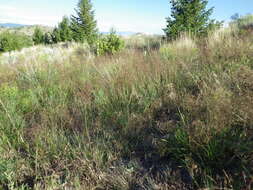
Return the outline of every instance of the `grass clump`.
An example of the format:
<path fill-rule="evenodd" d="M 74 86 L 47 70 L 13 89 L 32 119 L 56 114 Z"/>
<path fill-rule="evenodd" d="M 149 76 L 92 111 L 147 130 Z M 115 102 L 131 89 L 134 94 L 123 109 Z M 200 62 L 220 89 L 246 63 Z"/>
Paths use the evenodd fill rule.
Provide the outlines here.
<path fill-rule="evenodd" d="M 185 35 L 182 35 L 181 37 L 174 41 L 170 43 L 163 45 L 160 50 L 161 54 L 167 59 L 174 59 L 178 58 L 180 59 L 183 57 L 185 57 L 185 59 L 195 59 L 198 55 L 198 49 L 196 43 L 189 37 Z"/>
<path fill-rule="evenodd" d="M 129 37 L 125 37 L 126 48 L 131 49 L 133 49 L 137 51 L 142 51 L 147 52 L 155 50 L 158 50 L 162 44 L 163 41 L 162 36 L 158 35 L 148 35 L 139 33 L 134 35 L 133 35 Z"/>

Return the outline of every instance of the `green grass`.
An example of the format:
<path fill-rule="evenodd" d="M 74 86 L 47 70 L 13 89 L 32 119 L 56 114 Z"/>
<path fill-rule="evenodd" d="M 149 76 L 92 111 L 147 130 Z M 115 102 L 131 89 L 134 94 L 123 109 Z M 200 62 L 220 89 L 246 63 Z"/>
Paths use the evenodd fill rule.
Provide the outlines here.
<path fill-rule="evenodd" d="M 250 189 L 253 175 L 253 141 L 253 60 L 252 56 L 253 44 L 252 37 L 243 35 L 237 31 L 220 30 L 204 39 L 191 39 L 185 36 L 174 42 L 163 44 L 153 39 L 161 48 L 135 49 L 136 44 L 113 56 L 94 56 L 83 45 L 73 44 L 68 47 L 35 47 L 10 54 L 5 54 L 0 57 L 0 189 L 16 190 L 27 189 L 116 189 L 120 190 L 129 189 L 201 189 L 205 188 L 216 189 Z"/>

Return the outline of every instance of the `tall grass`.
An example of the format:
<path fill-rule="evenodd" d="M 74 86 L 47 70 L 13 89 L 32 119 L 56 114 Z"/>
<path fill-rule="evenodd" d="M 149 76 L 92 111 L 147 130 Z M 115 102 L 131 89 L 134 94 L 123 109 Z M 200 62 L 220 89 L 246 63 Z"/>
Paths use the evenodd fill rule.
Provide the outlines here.
<path fill-rule="evenodd" d="M 2 55 L 0 61 L 0 183 L 1 189 L 199 189 L 203 188 L 218 189 L 248 189 L 252 188 L 253 164 L 252 140 L 253 136 L 253 78 L 252 39 L 235 32 L 219 31 L 202 40 L 184 36 L 176 41 L 162 45 L 159 51 L 150 48 L 148 54 L 142 51 L 127 50 L 115 55 L 95 57 L 85 47 L 75 44 L 65 47 L 51 48 L 40 46 Z"/>

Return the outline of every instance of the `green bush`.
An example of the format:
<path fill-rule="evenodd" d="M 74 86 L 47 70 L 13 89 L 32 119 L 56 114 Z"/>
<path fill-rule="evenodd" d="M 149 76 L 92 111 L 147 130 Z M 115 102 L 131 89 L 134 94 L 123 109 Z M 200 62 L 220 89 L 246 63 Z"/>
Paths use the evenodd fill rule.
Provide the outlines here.
<path fill-rule="evenodd" d="M 0 52 L 5 52 L 9 51 L 18 50 L 23 49 L 21 48 L 32 46 L 32 40 L 27 36 L 23 34 L 12 33 L 8 32 L 3 32 L 5 33 L 0 34 Z"/>
<path fill-rule="evenodd" d="M 117 36 L 115 31 L 112 30 L 109 35 L 103 36 L 97 41 L 96 48 L 96 54 L 98 55 L 111 54 L 111 55 L 116 53 L 123 49 L 124 45 L 124 41 L 118 36 Z"/>
<path fill-rule="evenodd" d="M 46 32 L 48 33 L 45 33 L 44 38 L 44 43 L 47 44 L 53 44 L 54 42 L 54 40 L 52 34 L 50 32 Z"/>

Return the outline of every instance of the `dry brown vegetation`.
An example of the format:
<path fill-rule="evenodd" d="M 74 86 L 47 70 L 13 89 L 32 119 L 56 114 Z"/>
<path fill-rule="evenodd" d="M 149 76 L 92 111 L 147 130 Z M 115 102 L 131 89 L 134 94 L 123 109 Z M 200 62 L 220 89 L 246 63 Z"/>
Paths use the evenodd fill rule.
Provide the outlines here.
<path fill-rule="evenodd" d="M 89 189 L 100 190 L 104 189 L 135 190 L 195 189 L 251 189 L 253 178 L 253 44 L 252 35 L 243 34 L 233 29 L 224 29 L 211 34 L 205 39 L 191 39 L 186 36 L 174 42 L 161 45 L 160 50 L 149 48 L 128 48 L 117 55 L 95 57 L 84 46 L 76 45 L 58 48 L 41 47 L 27 49 L 22 52 L 2 55 L 0 59 L 0 189 Z"/>

